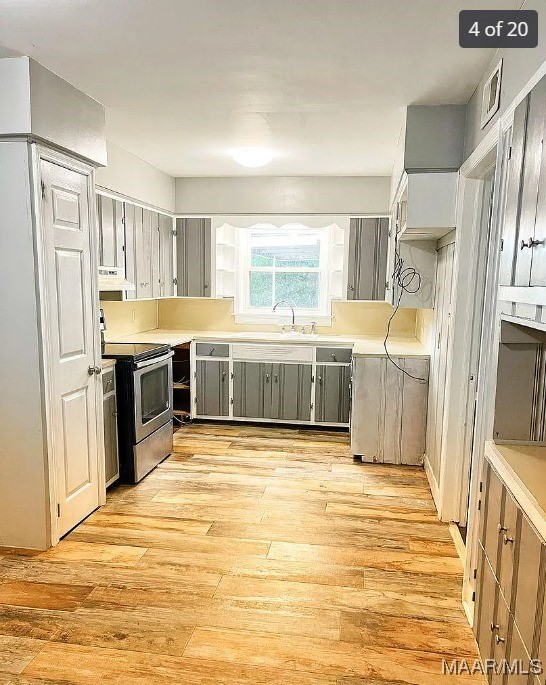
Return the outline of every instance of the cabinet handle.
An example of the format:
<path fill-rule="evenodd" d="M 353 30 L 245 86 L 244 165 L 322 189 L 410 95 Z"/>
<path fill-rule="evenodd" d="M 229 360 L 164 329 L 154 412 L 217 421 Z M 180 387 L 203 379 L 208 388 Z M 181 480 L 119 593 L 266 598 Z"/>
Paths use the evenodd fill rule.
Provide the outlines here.
<path fill-rule="evenodd" d="M 212 356 L 214 352 L 215 348 L 214 346 L 212 347 L 211 347 L 209 352 L 209 356 Z"/>
<path fill-rule="evenodd" d="M 522 250 L 527 247 L 528 248 L 532 248 L 538 245 L 543 243 L 543 241 L 537 240 L 532 237 L 530 237 L 526 243 L 523 239 L 520 242 L 520 250 Z"/>
<path fill-rule="evenodd" d="M 494 632 L 499 630 L 500 628 L 500 626 L 495 624 L 492 622 L 490 624 L 490 628 L 491 632 Z"/>
<path fill-rule="evenodd" d="M 224 371 L 222 373 L 222 381 L 226 381 L 225 380 L 227 373 L 228 372 Z"/>
<path fill-rule="evenodd" d="M 507 532 L 508 530 L 508 528 L 504 526 L 500 523 L 499 522 L 498 527 L 499 532 Z"/>
<path fill-rule="evenodd" d="M 510 536 L 507 536 L 506 533 L 503 536 L 503 541 L 504 545 L 506 545 L 514 542 L 514 538 Z"/>
<path fill-rule="evenodd" d="M 269 374 L 266 373 L 265 376 L 266 382 L 269 382 Z"/>
<path fill-rule="evenodd" d="M 209 283 L 205 283 L 204 286 L 205 289 L 208 289 L 209 287 Z"/>
<path fill-rule="evenodd" d="M 506 642 L 505 638 L 501 637 L 497 634 L 496 636 L 495 634 L 495 640 L 496 644 L 504 643 Z"/>
<path fill-rule="evenodd" d="M 115 411 L 113 413 L 112 411 L 112 416 L 115 417 L 117 417 L 118 413 L 119 412 Z"/>
<path fill-rule="evenodd" d="M 334 362 L 337 361 L 336 355 L 335 353 L 331 353 L 331 356 Z"/>
<path fill-rule="evenodd" d="M 278 374 L 274 374 L 274 378 L 275 382 L 278 382 Z"/>
<path fill-rule="evenodd" d="M 322 377 L 320 374 L 318 377 L 318 381 L 321 385 L 322 383 Z"/>
<path fill-rule="evenodd" d="M 349 284 L 348 287 L 349 290 L 353 292 L 354 292 L 355 289 L 354 286 Z"/>

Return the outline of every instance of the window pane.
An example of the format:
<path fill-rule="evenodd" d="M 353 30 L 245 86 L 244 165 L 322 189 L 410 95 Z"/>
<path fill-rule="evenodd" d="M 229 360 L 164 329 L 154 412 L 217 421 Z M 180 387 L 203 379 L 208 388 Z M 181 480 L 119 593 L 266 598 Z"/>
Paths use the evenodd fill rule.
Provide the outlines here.
<path fill-rule="evenodd" d="M 304 267 L 319 267 L 320 261 L 320 242 L 317 235 L 302 234 L 295 231 L 293 232 L 276 232 L 255 234 L 251 235 L 251 266 Z"/>
<path fill-rule="evenodd" d="M 273 293 L 273 277 L 272 273 L 264 272 L 250 272 L 250 306 L 258 308 L 273 307 Z"/>
<path fill-rule="evenodd" d="M 277 301 L 285 299 L 291 303 L 295 308 L 318 309 L 319 305 L 319 273 L 315 272 L 314 273 L 296 272 L 292 273 L 286 272 L 280 272 L 276 274 L 276 297 Z"/>

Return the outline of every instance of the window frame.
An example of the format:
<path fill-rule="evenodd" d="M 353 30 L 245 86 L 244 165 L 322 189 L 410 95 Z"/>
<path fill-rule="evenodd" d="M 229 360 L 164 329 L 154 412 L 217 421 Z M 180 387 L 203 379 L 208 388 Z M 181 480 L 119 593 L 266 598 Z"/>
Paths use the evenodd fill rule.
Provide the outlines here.
<path fill-rule="evenodd" d="M 319 273 L 318 309 L 295 308 L 298 324 L 314 321 L 318 323 L 331 323 L 331 311 L 329 265 L 330 228 L 312 228 L 299 224 L 289 224 L 279 227 L 269 224 L 258 224 L 239 231 L 236 249 L 237 264 L 236 303 L 235 314 L 239 323 L 291 323 L 291 312 L 289 307 L 281 306 L 273 313 L 272 307 L 250 307 L 250 272 L 281 273 Z M 295 231 L 299 234 L 317 236 L 320 246 L 319 267 L 257 267 L 251 265 L 251 246 L 252 236 L 274 232 L 287 233 Z"/>

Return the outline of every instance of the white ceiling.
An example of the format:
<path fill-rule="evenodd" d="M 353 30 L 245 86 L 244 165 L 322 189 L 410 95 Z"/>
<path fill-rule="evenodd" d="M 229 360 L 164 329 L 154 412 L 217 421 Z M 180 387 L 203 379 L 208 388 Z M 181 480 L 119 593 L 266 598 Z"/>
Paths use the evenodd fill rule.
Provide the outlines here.
<path fill-rule="evenodd" d="M 458 48 L 458 11 L 476 7 L 476 0 L 0 0 L 0 44 L 8 50 L 30 55 L 107 106 L 108 139 L 174 176 L 274 175 L 389 175 L 405 104 L 464 103 L 469 99 L 491 56 L 491 51 Z M 243 169 L 228 156 L 232 147 L 267 146 L 275 151 L 275 160 L 263 169 Z M 480 0 L 479 9 L 517 7 L 519 0 Z"/>

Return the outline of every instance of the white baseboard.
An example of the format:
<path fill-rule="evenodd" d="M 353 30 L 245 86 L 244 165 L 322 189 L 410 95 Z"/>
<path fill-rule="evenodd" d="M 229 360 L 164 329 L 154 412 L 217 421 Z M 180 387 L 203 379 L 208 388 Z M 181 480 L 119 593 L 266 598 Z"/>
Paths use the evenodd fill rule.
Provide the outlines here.
<path fill-rule="evenodd" d="M 440 497 L 439 488 L 431 467 L 428 457 L 425 454 L 423 462 L 424 467 L 429 483 L 434 503 L 436 507 L 438 514 L 439 519 L 440 517 Z"/>

